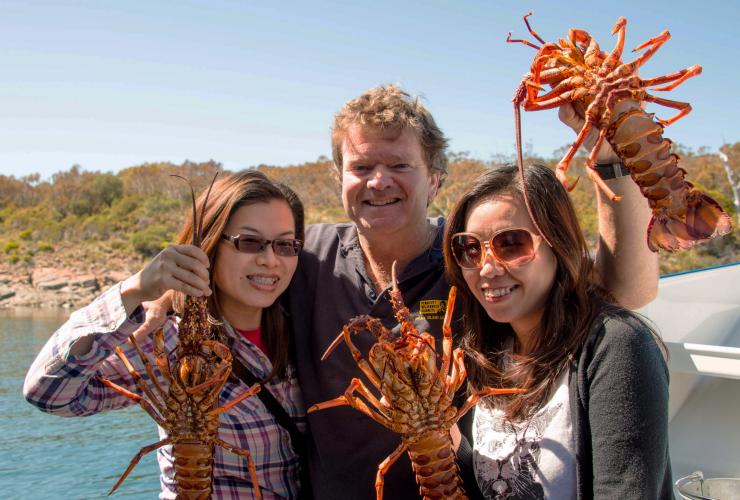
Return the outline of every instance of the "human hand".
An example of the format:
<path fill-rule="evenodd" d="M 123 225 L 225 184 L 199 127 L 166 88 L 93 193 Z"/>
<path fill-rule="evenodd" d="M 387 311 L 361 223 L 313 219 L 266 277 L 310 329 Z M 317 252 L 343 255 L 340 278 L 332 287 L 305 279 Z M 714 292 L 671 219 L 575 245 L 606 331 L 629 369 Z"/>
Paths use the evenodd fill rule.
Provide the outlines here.
<path fill-rule="evenodd" d="M 560 106 L 559 111 L 559 119 L 565 124 L 574 130 L 578 135 L 585 123 L 585 118 L 571 103 L 567 103 Z M 604 164 L 621 162 L 619 158 L 610 145 L 605 139 L 601 145 L 596 157 L 596 163 Z M 582 145 L 589 153 L 593 148 L 599 134 L 599 128 L 593 127 L 586 136 Z"/>
<path fill-rule="evenodd" d="M 147 335 L 151 332 L 161 327 L 166 321 L 168 312 L 171 308 L 172 304 L 172 293 L 166 293 L 156 301 L 146 302 L 142 303 L 145 313 L 145 319 L 142 325 L 132 334 L 138 338 L 142 335 Z"/>
<path fill-rule="evenodd" d="M 158 300 L 166 291 L 173 290 L 197 297 L 210 295 L 208 268 L 209 264 L 208 257 L 200 248 L 192 245 L 171 245 L 164 249 L 140 271 L 123 282 L 121 286 L 121 293 L 126 311 L 129 315 L 140 303 Z"/>

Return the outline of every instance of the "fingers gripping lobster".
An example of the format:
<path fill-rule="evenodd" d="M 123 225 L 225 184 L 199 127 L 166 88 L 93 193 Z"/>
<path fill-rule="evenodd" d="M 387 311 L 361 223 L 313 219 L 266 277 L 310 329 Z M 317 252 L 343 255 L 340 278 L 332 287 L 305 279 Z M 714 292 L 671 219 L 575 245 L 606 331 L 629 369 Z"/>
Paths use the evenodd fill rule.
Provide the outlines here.
<path fill-rule="evenodd" d="M 328 348 L 322 358 L 326 359 L 343 339 L 360 369 L 380 394 L 380 399 L 358 378 L 353 379 L 344 394 L 334 399 L 311 406 L 308 412 L 346 405 L 358 410 L 387 428 L 401 435 L 401 445 L 378 466 L 375 486 L 377 499 L 382 500 L 385 474 L 397 459 L 407 452 L 411 460 L 422 497 L 426 499 L 461 499 L 466 498 L 458 472 L 450 431 L 451 427 L 476 404 L 479 398 L 497 394 L 521 393 L 521 389 L 484 389 L 470 396 L 459 410 L 452 405 L 453 397 L 466 378 L 463 352 L 459 349 L 452 350 L 451 318 L 456 294 L 454 286 L 450 291 L 443 326 L 442 364 L 438 365 L 434 337 L 428 333 L 419 333 L 415 327 L 409 310 L 404 303 L 396 282 L 394 265 L 392 271 L 393 286 L 390 295 L 395 315 L 401 326 L 400 336 L 395 335 L 383 326 L 379 319 L 363 316 L 354 317 Z M 352 341 L 352 334 L 367 331 L 376 337 L 377 341 L 371 348 L 366 360 Z"/>
<path fill-rule="evenodd" d="M 590 34 L 583 30 L 571 29 L 567 39 L 561 39 L 556 43 L 546 43 L 531 27 L 528 20 L 531 12 L 523 17 L 528 30 L 542 45 L 509 36 L 507 42 L 524 44 L 538 50 L 529 71 L 516 91 L 514 99 L 518 145 L 520 134 L 519 106 L 523 106 L 527 112 L 554 108 L 570 102 L 585 115 L 585 123 L 577 138 L 557 166 L 557 176 L 569 191 L 576 185 L 566 175 L 569 164 L 591 129 L 598 129 L 598 136 L 587 160 L 587 174 L 611 200 L 621 199 L 604 182 L 594 168 L 598 151 L 604 140 L 609 142 L 646 198 L 653 213 L 647 232 L 647 242 L 652 251 L 685 249 L 714 237 L 726 234 L 731 230 L 731 220 L 715 200 L 695 189 L 684 177 L 686 173 L 678 164 L 679 156 L 670 152 L 671 141 L 662 136 L 664 128 L 685 116 L 692 110 L 689 103 L 674 101 L 651 95 L 648 91 L 669 91 L 703 70 L 698 64 L 664 76 L 647 79 L 639 78 L 638 71 L 670 37 L 670 32 L 666 31 L 638 46 L 634 51 L 648 49 L 633 61 L 624 64 L 621 59 L 625 41 L 626 19 L 620 16 L 612 31 L 618 38 L 611 53 L 603 52 Z M 674 116 L 665 120 L 656 118 L 642 109 L 641 104 L 649 102 L 679 110 Z M 521 148 L 519 144 L 518 159 L 521 167 Z M 545 92 L 545 83 L 552 88 Z"/>
<path fill-rule="evenodd" d="M 228 348 L 216 339 L 208 313 L 207 298 L 187 296 L 178 332 L 178 340 L 174 361 L 170 360 L 164 347 L 165 341 L 162 328 L 155 332 L 153 346 L 157 367 L 168 386 L 162 387 L 157 378 L 151 361 L 138 344 L 133 335 L 129 339 L 141 360 L 148 375 L 149 383 L 141 376 L 120 348 L 116 348 L 116 353 L 134 380 L 142 395 L 134 393 L 106 379 L 100 379 L 102 383 L 126 396 L 138 404 L 165 430 L 167 437 L 139 451 L 109 493 L 115 492 L 144 455 L 166 445 L 171 445 L 174 459 L 174 473 L 178 499 L 208 499 L 212 498 L 213 468 L 215 445 L 246 458 L 256 498 L 262 498 L 254 462 L 249 451 L 235 447 L 218 438 L 219 416 L 245 399 L 258 393 L 261 387 L 257 383 L 222 407 L 218 406 L 219 397 L 232 369 L 232 355 Z M 203 217 L 198 224 L 196 218 L 195 196 L 191 186 L 193 201 L 193 245 L 200 246 Z M 202 207 L 205 212 L 210 186 Z"/>

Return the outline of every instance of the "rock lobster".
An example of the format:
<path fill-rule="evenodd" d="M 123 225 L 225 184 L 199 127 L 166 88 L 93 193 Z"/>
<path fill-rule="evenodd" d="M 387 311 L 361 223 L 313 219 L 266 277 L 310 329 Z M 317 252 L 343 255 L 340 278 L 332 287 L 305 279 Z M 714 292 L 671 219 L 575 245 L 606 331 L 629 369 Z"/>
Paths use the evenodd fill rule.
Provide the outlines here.
<path fill-rule="evenodd" d="M 438 367 L 434 336 L 426 332 L 420 334 L 415 327 L 409 310 L 405 305 L 396 281 L 394 264 L 392 270 L 392 288 L 390 296 L 395 315 L 401 326 L 400 336 L 396 336 L 382 325 L 381 320 L 365 315 L 353 318 L 322 356 L 323 362 L 343 339 L 360 369 L 381 394 L 381 399 L 377 398 L 360 379 L 354 377 L 344 394 L 334 399 L 311 406 L 307 412 L 346 405 L 358 410 L 392 431 L 401 434 L 402 444 L 378 466 L 375 485 L 377 500 L 383 499 L 384 474 L 404 452 L 408 452 L 422 496 L 426 499 L 452 498 L 457 500 L 466 498 L 455 460 L 450 428 L 475 405 L 479 398 L 492 395 L 518 393 L 521 389 L 501 389 L 485 388 L 469 396 L 459 410 L 453 406 L 453 397 L 465 380 L 464 353 L 459 349 L 452 350 L 451 320 L 456 294 L 455 287 L 450 289 L 443 326 L 443 353 L 441 363 Z M 351 334 L 369 330 L 378 340 L 370 349 L 367 361 L 352 341 Z"/>
<path fill-rule="evenodd" d="M 611 200 L 621 199 L 604 182 L 594 169 L 597 153 L 604 140 L 608 141 L 648 201 L 653 214 L 647 230 L 647 242 L 651 251 L 687 249 L 702 241 L 726 234 L 731 230 L 730 218 L 716 201 L 693 187 L 684 177 L 686 172 L 678 166 L 679 156 L 670 152 L 671 140 L 662 137 L 663 129 L 691 112 L 690 104 L 652 96 L 648 91 L 669 91 L 688 79 L 701 73 L 702 67 L 697 65 L 666 75 L 643 80 L 637 74 L 639 69 L 671 36 L 667 30 L 636 47 L 634 51 L 648 49 L 633 61 L 624 64 L 621 59 L 625 40 L 626 18 L 620 17 L 611 32 L 617 36 L 616 45 L 610 53 L 603 52 L 590 34 L 584 30 L 570 29 L 567 40 L 562 38 L 556 43 L 546 43 L 531 27 L 528 20 L 531 12 L 523 17 L 528 30 L 542 45 L 508 36 L 507 42 L 524 44 L 538 50 L 530 69 L 515 93 L 514 101 L 517 135 L 517 159 L 522 169 L 519 107 L 523 106 L 526 111 L 552 109 L 570 101 L 585 118 L 585 124 L 572 145 L 557 166 L 556 175 L 569 191 L 575 186 L 566 176 L 569 163 L 592 128 L 599 129 L 599 135 L 586 163 L 586 173 Z M 678 110 L 674 116 L 666 120 L 655 118 L 640 107 L 646 101 Z M 551 90 L 544 91 L 543 83 L 550 85 Z"/>
<path fill-rule="evenodd" d="M 209 317 L 206 297 L 186 296 L 182 319 L 179 325 L 176 360 L 170 361 L 164 347 L 165 343 L 163 329 L 158 329 L 154 335 L 153 350 L 156 357 L 156 365 L 168 386 L 165 390 L 157 380 L 151 361 L 139 346 L 133 335 L 128 338 L 141 359 L 151 384 L 151 388 L 119 347 L 115 351 L 143 395 L 136 394 L 106 379 L 100 378 L 101 383 L 138 403 L 166 432 L 167 437 L 142 449 L 136 454 L 109 493 L 115 492 L 144 455 L 166 445 L 171 445 L 174 459 L 174 473 L 178 499 L 208 499 L 212 498 L 213 460 L 216 445 L 246 458 L 256 498 L 262 498 L 254 462 L 249 451 L 235 447 L 218 438 L 219 416 L 241 401 L 258 393 L 261 385 L 255 384 L 228 403 L 219 407 L 219 396 L 232 370 L 232 354 L 224 344 L 216 340 Z M 204 213 L 215 175 L 202 204 L 200 221 L 196 220 L 195 195 L 191 187 L 193 206 L 193 245 L 200 246 Z"/>

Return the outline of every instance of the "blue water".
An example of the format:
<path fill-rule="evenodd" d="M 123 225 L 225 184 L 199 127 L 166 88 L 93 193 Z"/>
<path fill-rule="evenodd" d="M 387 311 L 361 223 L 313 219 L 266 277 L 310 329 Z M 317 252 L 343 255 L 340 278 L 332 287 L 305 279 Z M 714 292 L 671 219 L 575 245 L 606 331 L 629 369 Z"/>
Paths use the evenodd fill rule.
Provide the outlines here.
<path fill-rule="evenodd" d="M 139 449 L 158 440 L 155 423 L 137 405 L 120 411 L 81 418 L 64 418 L 45 414 L 26 402 L 22 395 L 23 380 L 31 363 L 52 332 L 65 321 L 68 312 L 60 311 L 16 310 L 12 311 L 0 310 L 0 499 L 100 499 L 104 498 L 151 499 L 157 497 L 159 490 L 158 469 L 155 453 L 145 455 L 134 470 L 113 496 L 107 498 L 107 493 Z"/>

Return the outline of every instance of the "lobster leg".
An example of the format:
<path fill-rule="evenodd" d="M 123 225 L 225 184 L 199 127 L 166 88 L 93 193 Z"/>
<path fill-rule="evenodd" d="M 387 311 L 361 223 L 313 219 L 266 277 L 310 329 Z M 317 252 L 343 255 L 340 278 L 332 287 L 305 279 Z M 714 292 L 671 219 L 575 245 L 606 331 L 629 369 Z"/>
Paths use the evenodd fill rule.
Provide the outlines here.
<path fill-rule="evenodd" d="M 312 405 L 307 411 L 307 413 L 312 413 L 319 410 L 340 406 L 349 406 L 363 413 L 382 425 L 390 429 L 395 430 L 400 426 L 395 424 L 383 413 L 382 404 L 364 385 L 359 379 L 353 378 L 350 384 L 343 395 L 334 399 Z M 353 395 L 356 390 L 367 398 L 369 402 L 379 410 L 378 414 L 374 412 L 361 400 Z"/>
<path fill-rule="evenodd" d="M 613 201 L 619 201 L 623 198 L 615 194 L 606 184 L 598 173 L 594 168 L 596 164 L 596 157 L 601 146 L 607 134 L 607 128 L 603 128 L 599 130 L 599 135 L 589 155 L 586 165 L 586 172 L 589 177 L 608 198 Z"/>
<path fill-rule="evenodd" d="M 620 16 L 612 30 L 612 34 L 617 34 L 618 36 L 617 41 L 613 50 L 607 57 L 602 65 L 602 67 L 606 69 L 610 72 L 612 70 L 618 65 L 622 55 L 624 47 L 626 30 L 626 19 Z"/>
<path fill-rule="evenodd" d="M 453 353 L 453 360 L 451 373 L 448 379 L 448 395 L 452 398 L 459 388 L 460 388 L 466 377 L 466 371 L 464 363 L 464 359 L 465 353 L 459 349 Z"/>
<path fill-rule="evenodd" d="M 467 413 L 479 400 L 481 398 L 493 395 L 512 394 L 524 392 L 526 390 L 515 388 L 498 389 L 496 388 L 484 388 L 471 395 L 459 410 L 455 416 L 452 423 L 455 423 Z"/>
<path fill-rule="evenodd" d="M 133 378 L 136 385 L 147 397 L 151 403 L 161 415 L 164 411 L 164 409 L 158 398 L 156 398 L 149 387 L 138 372 L 133 366 L 130 361 L 119 346 L 117 346 L 114 351 L 124 365 L 128 372 Z"/>
<path fill-rule="evenodd" d="M 351 338 L 350 329 L 345 326 L 343 330 L 344 339 L 349 348 L 354 360 L 355 360 L 361 370 L 376 387 L 380 387 L 381 379 L 380 375 L 376 373 L 375 369 L 362 357 L 362 354 L 358 348 L 352 343 Z M 371 319 L 373 318 L 368 318 L 367 325 L 368 329 L 372 330 Z M 373 321 L 378 324 L 376 325 L 382 328 L 382 324 L 377 320 Z M 355 329 L 355 324 L 351 326 Z"/>
<path fill-rule="evenodd" d="M 509 32 L 506 41 L 508 43 L 521 43 L 528 46 L 538 50 L 540 49 L 540 47 L 526 40 L 522 39 L 512 39 L 511 36 L 511 32 Z"/>
<path fill-rule="evenodd" d="M 583 143 L 586 136 L 592 127 L 592 123 L 587 120 L 576 139 L 562 159 L 561 159 L 556 168 L 556 176 L 558 179 L 568 191 L 572 191 L 575 187 L 578 181 L 571 183 L 567 177 L 567 170 L 571 161 L 578 149 Z"/>
<path fill-rule="evenodd" d="M 530 34 L 534 36 L 540 43 L 545 44 L 546 42 L 532 29 L 528 19 L 533 13 L 531 11 L 522 17 L 525 23 Z M 507 39 L 507 43 L 521 43 L 531 47 L 539 51 L 540 47 L 528 41 L 521 39 L 511 39 L 511 32 L 509 32 Z"/>
<path fill-rule="evenodd" d="M 573 90 L 564 93 L 557 97 L 543 101 L 530 101 L 528 100 L 523 103 L 523 106 L 526 111 L 533 111 L 546 110 L 556 108 L 571 101 Z"/>
<path fill-rule="evenodd" d="M 109 380 L 98 376 L 98 380 L 106 386 L 114 390 L 127 397 L 136 403 L 138 403 L 162 428 L 168 428 L 168 423 L 156 412 L 158 410 L 165 414 L 165 410 L 160 408 L 155 409 L 152 403 L 151 403 L 144 398 Z"/>
<path fill-rule="evenodd" d="M 649 49 L 632 62 L 623 65 L 628 75 L 629 74 L 634 74 L 636 70 L 651 58 L 664 43 L 670 39 L 670 34 L 667 30 L 650 39 L 636 47 L 632 52 L 635 52 L 649 46 Z"/>
<path fill-rule="evenodd" d="M 550 90 L 550 91 L 535 98 L 536 102 L 545 102 L 551 99 L 561 96 L 566 92 L 571 91 L 575 88 L 579 86 L 579 82 L 575 81 L 571 78 L 567 78 L 567 79 L 558 84 Z"/>
<path fill-rule="evenodd" d="M 540 43 L 546 43 L 534 30 L 531 26 L 529 22 L 528 18 L 533 15 L 533 14 L 532 10 L 525 15 L 524 14 L 523 19 L 528 30 L 530 34 L 536 38 Z"/>
<path fill-rule="evenodd" d="M 384 477 L 387 472 L 394 463 L 407 451 L 408 447 L 404 442 L 401 445 L 379 464 L 375 482 L 376 496 L 376 500 L 383 500 Z"/>
<path fill-rule="evenodd" d="M 163 376 L 171 387 L 175 386 L 181 388 L 178 381 L 173 376 L 164 347 L 165 344 L 164 339 L 164 335 L 162 327 L 155 332 L 153 340 L 153 351 L 155 355 L 155 362 Z"/>
<path fill-rule="evenodd" d="M 448 295 L 447 306 L 442 328 L 443 338 L 443 354 L 441 366 L 439 370 L 440 377 L 447 377 L 448 375 L 452 353 L 452 338 L 451 327 L 452 315 L 454 308 L 456 296 L 456 287 L 451 287 Z"/>
<path fill-rule="evenodd" d="M 129 340 L 141 359 L 147 373 L 152 384 L 162 399 L 166 401 L 168 397 L 166 393 L 161 386 L 158 381 L 155 375 L 152 367 L 152 363 L 148 356 L 143 352 L 138 343 L 133 335 L 129 336 Z"/>
<path fill-rule="evenodd" d="M 241 456 L 247 460 L 248 468 L 250 476 L 254 489 L 255 498 L 261 500 L 262 496 L 257 475 L 256 468 L 252 455 L 248 450 L 241 449 L 229 444 L 218 438 L 215 438 L 213 443 L 237 455 Z"/>
<path fill-rule="evenodd" d="M 223 366 L 223 363 L 218 366 L 213 374 L 203 382 L 197 385 L 189 387 L 185 390 L 189 394 L 195 394 L 210 386 L 217 384 L 222 384 L 227 379 L 231 369 L 230 364 Z"/>
<path fill-rule="evenodd" d="M 577 29 L 569 29 L 569 38 L 574 45 L 579 44 L 587 46 L 584 56 L 587 65 L 592 65 L 600 59 L 601 55 L 601 51 L 599 46 L 595 39 L 586 31 Z"/>
<path fill-rule="evenodd" d="M 214 409 L 209 412 L 214 415 L 218 415 L 227 411 L 240 402 L 248 398 L 257 394 L 261 390 L 261 386 L 259 383 L 255 383 L 255 384 L 238 396 L 228 403 L 223 406 Z M 220 394 L 220 391 L 217 392 Z"/>
<path fill-rule="evenodd" d="M 155 332 L 153 342 L 153 349 L 155 356 L 155 362 L 161 373 L 168 383 L 170 396 L 179 401 L 186 396 L 185 388 L 181 384 L 179 377 L 173 375 L 173 371 L 170 364 L 167 354 L 164 348 L 165 344 L 163 331 L 161 327 Z"/>
<path fill-rule="evenodd" d="M 644 80 L 641 80 L 640 85 L 646 88 L 664 83 L 674 82 L 666 86 L 652 89 L 654 91 L 670 91 L 691 77 L 699 75 L 702 71 L 702 67 L 698 65 L 695 65 L 671 74 Z"/>
<path fill-rule="evenodd" d="M 129 474 L 135 467 L 143 456 L 144 455 L 153 451 L 161 447 L 171 443 L 170 438 L 166 438 L 151 445 L 143 447 L 133 458 L 124 472 L 110 491 L 108 495 L 112 495 L 120 485 L 126 479 Z"/>
<path fill-rule="evenodd" d="M 649 94 L 645 94 L 644 100 L 668 107 L 680 110 L 675 116 L 666 120 L 656 118 L 656 120 L 665 127 L 669 126 L 688 114 L 692 109 L 691 105 L 688 103 L 670 100 L 656 97 Z"/>

